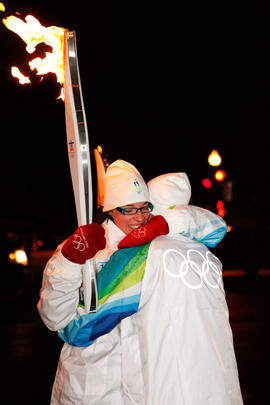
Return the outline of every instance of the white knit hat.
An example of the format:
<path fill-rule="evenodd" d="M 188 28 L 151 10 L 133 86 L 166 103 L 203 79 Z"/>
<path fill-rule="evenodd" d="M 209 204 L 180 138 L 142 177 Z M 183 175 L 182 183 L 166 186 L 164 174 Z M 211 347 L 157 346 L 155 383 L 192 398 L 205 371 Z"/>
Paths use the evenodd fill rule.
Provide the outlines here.
<path fill-rule="evenodd" d="M 108 167 L 105 176 L 105 184 L 103 208 L 103 212 L 109 211 L 117 207 L 120 207 L 129 204 L 140 202 L 149 201 L 149 195 L 148 188 L 144 180 L 136 168 L 131 164 L 122 160 L 117 160 Z"/>
<path fill-rule="evenodd" d="M 151 180 L 147 183 L 149 191 L 150 197 L 150 201 L 154 206 L 153 214 L 159 214 L 171 207 L 179 204 L 184 205 L 188 205 L 191 195 L 191 188 L 189 180 L 186 173 L 170 173 L 159 176 Z"/>

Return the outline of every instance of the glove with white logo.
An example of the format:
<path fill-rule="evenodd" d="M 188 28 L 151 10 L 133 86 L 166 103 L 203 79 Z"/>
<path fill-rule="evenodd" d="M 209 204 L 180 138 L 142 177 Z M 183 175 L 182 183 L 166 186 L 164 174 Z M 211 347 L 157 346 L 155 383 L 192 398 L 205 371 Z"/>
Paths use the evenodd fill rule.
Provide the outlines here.
<path fill-rule="evenodd" d="M 78 227 L 72 236 L 70 236 L 64 244 L 61 251 L 64 257 L 70 261 L 74 263 L 80 264 L 84 264 L 87 260 L 95 256 L 98 251 L 104 249 L 106 244 L 106 240 L 104 236 L 105 232 L 103 227 L 95 222 L 91 224 L 85 225 Z"/>
<path fill-rule="evenodd" d="M 152 217 L 145 225 L 143 225 L 131 232 L 119 242 L 118 247 L 119 249 L 136 246 L 142 245 L 150 242 L 157 237 L 161 235 L 165 235 L 169 233 L 169 228 L 168 224 L 164 218 L 160 215 Z"/>

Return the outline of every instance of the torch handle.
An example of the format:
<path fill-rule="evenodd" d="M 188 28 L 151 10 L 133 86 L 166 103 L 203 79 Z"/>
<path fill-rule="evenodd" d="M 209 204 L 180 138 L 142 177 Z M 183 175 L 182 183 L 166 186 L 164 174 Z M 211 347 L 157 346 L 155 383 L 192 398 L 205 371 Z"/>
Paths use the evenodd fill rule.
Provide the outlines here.
<path fill-rule="evenodd" d="M 89 312 L 95 312 L 97 308 L 98 303 L 97 288 L 97 283 L 96 279 L 95 268 L 93 259 L 91 259 L 87 261 L 83 267 L 82 275 L 83 279 L 84 300 L 84 304 L 85 308 L 87 308 Z M 85 294 L 85 291 L 91 291 L 91 294 Z"/>

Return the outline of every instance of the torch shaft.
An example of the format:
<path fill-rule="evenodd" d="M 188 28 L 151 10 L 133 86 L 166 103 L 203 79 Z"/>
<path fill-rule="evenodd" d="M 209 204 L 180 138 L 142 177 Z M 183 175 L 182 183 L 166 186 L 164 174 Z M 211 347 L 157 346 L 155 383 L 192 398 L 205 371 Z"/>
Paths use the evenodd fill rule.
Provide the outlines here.
<path fill-rule="evenodd" d="M 87 128 L 86 119 L 83 102 L 76 46 L 75 32 L 66 32 L 65 73 L 65 83 L 64 87 L 65 95 L 65 109 L 67 137 L 69 161 L 73 187 L 78 222 L 79 226 L 92 223 L 92 183 L 90 153 Z M 83 284 L 85 308 L 88 312 L 97 310 L 97 289 L 96 278 L 93 259 L 92 259 L 83 266 Z"/>
<path fill-rule="evenodd" d="M 78 131 L 79 139 L 81 147 L 81 154 L 83 169 L 84 195 L 85 193 L 85 206 L 86 210 L 85 215 L 85 224 L 92 223 L 92 192 L 90 192 L 92 188 L 91 167 L 89 169 L 90 160 L 88 138 L 86 119 L 84 109 L 82 102 L 82 96 L 79 72 L 78 70 L 76 46 L 75 40 L 71 40 L 73 41 L 69 41 L 69 52 L 70 70 L 72 86 L 72 90 L 75 108 L 78 127 Z"/>

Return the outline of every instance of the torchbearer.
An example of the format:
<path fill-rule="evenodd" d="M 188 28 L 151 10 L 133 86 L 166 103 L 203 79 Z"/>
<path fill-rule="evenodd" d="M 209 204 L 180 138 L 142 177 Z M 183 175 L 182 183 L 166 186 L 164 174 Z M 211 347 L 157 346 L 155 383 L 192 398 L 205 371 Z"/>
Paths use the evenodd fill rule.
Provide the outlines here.
<path fill-rule="evenodd" d="M 124 405 L 122 381 L 120 326 L 118 326 L 89 346 L 88 344 L 83 347 L 74 347 L 66 342 L 62 348 L 52 394 L 51 405 L 66 405 L 70 404 L 91 405 L 97 404 L 102 405 L 113 403 L 120 405 Z M 119 242 L 131 231 L 148 222 L 152 208 L 149 202 L 149 195 L 147 186 L 137 169 L 132 165 L 119 159 L 107 169 L 105 183 L 105 194 L 103 204 L 103 208 L 109 215 L 102 225 L 95 223 L 84 225 L 83 230 L 87 242 L 89 246 L 88 257 L 94 257 L 97 269 L 101 271 L 102 268 L 116 250 Z M 87 315 L 99 315 L 99 310 L 95 313 L 88 313 L 79 304 L 78 289 L 81 284 L 81 265 L 85 260 L 85 251 L 76 250 L 72 244 L 73 235 L 61 245 L 47 264 L 44 272 L 38 308 L 42 319 L 49 329 L 60 332 L 75 319 L 80 321 L 82 326 L 88 323 Z M 104 319 L 98 320 L 95 325 L 98 328 L 104 326 Z M 106 245 L 103 241 L 105 232 Z"/>
<path fill-rule="evenodd" d="M 77 217 L 79 226 L 88 224 L 92 222 L 92 186 L 91 165 L 88 136 L 80 79 L 76 47 L 75 32 L 65 31 L 65 65 L 64 88 L 65 108 L 67 143 L 70 168 L 75 199 Z M 83 268 L 83 296 L 85 309 L 88 311 L 96 311 L 98 295 L 97 290 L 96 277 L 93 259 L 87 260 Z"/>

